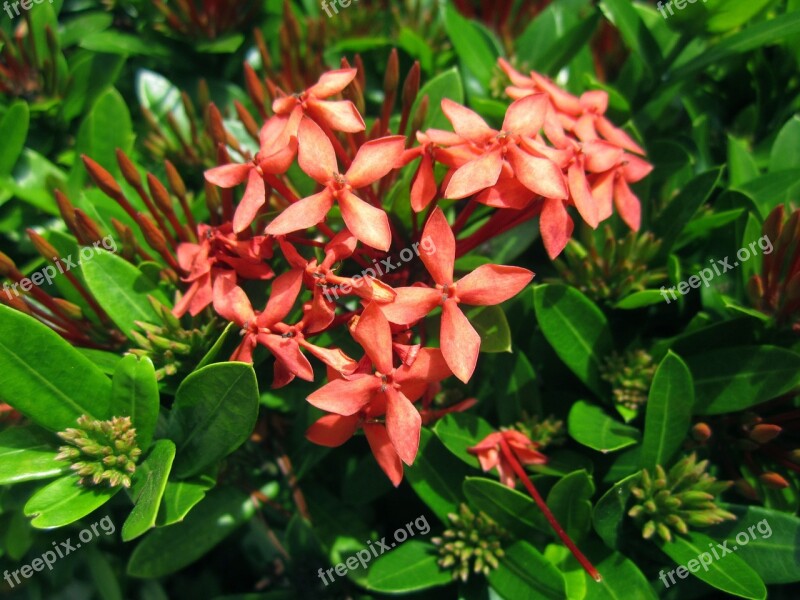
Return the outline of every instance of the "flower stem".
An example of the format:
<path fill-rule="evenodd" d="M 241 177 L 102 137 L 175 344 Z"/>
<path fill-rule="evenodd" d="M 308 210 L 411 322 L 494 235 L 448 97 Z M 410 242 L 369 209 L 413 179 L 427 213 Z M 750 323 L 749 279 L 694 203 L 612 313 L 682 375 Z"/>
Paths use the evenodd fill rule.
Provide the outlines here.
<path fill-rule="evenodd" d="M 577 547 L 556 519 L 527 475 L 522 467 L 513 451 L 510 447 L 505 439 L 500 439 L 501 448 L 505 456 L 515 473 L 521 480 L 523 484 L 536 503 L 555 532 L 571 552 L 585 570 L 594 580 L 600 582 L 602 578 L 598 571 Z"/>

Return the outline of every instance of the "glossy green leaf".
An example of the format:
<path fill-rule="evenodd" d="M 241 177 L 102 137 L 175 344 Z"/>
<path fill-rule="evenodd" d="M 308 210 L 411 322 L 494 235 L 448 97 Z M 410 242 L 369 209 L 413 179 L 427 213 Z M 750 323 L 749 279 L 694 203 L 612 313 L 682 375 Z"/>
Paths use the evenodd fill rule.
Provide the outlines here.
<path fill-rule="evenodd" d="M 560 358 L 582 382 L 599 396 L 603 397 L 604 384 L 600 376 L 603 360 L 613 352 L 614 347 L 610 329 L 607 321 L 601 310 L 590 300 L 575 288 L 559 284 L 547 284 L 535 287 L 534 302 L 537 319 L 545 337 Z"/>
<path fill-rule="evenodd" d="M 560 479 L 551 489 L 547 497 L 547 503 L 557 520 L 572 539 L 576 541 L 585 536 L 591 528 L 592 506 L 590 500 L 594 493 L 595 487 L 591 477 L 585 470 L 577 470 Z"/>
<path fill-rule="evenodd" d="M 89 111 L 97 99 L 112 86 L 118 77 L 125 62 L 124 56 L 86 52 L 77 56 L 70 64 L 70 72 L 64 99 L 61 108 L 62 117 L 65 121 L 69 121 Z M 102 14 L 103 17 L 111 15 Z"/>
<path fill-rule="evenodd" d="M 774 172 L 789 169 L 800 168 L 800 160 L 797 155 L 797 148 L 800 147 L 800 117 L 794 115 L 781 129 L 772 147 L 770 154 L 769 171 Z"/>
<path fill-rule="evenodd" d="M 215 362 L 222 348 L 232 331 L 236 331 L 237 325 L 232 322 L 227 325 L 212 346 L 199 362 L 195 368 L 196 371 L 209 364 Z M 227 360 L 224 356 L 222 360 Z"/>
<path fill-rule="evenodd" d="M 451 454 L 429 430 L 422 428 L 419 450 L 413 465 L 405 468 L 405 475 L 415 492 L 443 523 L 448 523 L 447 514 L 457 512 L 458 504 L 464 500 L 461 488 L 461 483 L 468 473 L 468 468 Z"/>
<path fill-rule="evenodd" d="M 255 511 L 253 503 L 248 495 L 234 487 L 219 487 L 209 493 L 182 522 L 166 527 L 158 528 L 150 533 L 140 542 L 131 555 L 126 572 L 133 577 L 152 578 L 161 577 L 179 570 L 193 563 L 212 549 L 241 525 L 252 517 Z"/>
<path fill-rule="evenodd" d="M 693 561 L 694 570 L 693 575 L 712 586 L 733 595 L 756 600 L 764 600 L 767 595 L 766 587 L 757 573 L 735 551 L 733 545 L 728 544 L 733 552 L 729 552 L 715 561 L 709 550 L 716 547 L 712 539 L 705 535 L 697 532 L 691 532 L 686 536 L 676 536 L 670 544 L 659 540 L 659 548 L 679 566 L 689 569 L 689 562 Z M 710 560 L 707 571 L 704 564 L 699 564 L 698 557 L 702 554 L 706 554 Z M 675 581 L 679 583 L 680 579 L 676 572 Z"/>
<path fill-rule="evenodd" d="M 618 552 L 615 552 L 594 565 L 602 577 L 602 581 L 596 582 L 584 572 L 587 593 L 584 600 L 626 600 L 633 597 L 639 600 L 656 600 L 657 597 L 645 575 L 641 572 L 634 562 Z"/>
<path fill-rule="evenodd" d="M 88 515 L 111 499 L 123 487 L 110 488 L 104 484 L 94 487 L 80 486 L 78 477 L 71 474 L 62 477 L 40 489 L 29 499 L 24 508 L 25 515 L 33 518 L 31 525 L 39 529 L 46 529 L 68 525 Z"/>
<path fill-rule="evenodd" d="M 0 485 L 8 485 L 24 481 L 43 479 L 57 476 L 68 470 L 70 464 L 60 460 L 55 460 L 57 446 L 59 439 L 45 431 L 33 426 L 25 427 L 12 427 L 0 432 Z"/>
<path fill-rule="evenodd" d="M 552 532 L 535 502 L 526 494 L 510 488 L 494 480 L 481 477 L 467 477 L 463 483 L 463 491 L 471 506 L 485 513 L 500 525 L 517 536 L 523 538 L 527 538 L 543 533 L 548 534 Z"/>
<path fill-rule="evenodd" d="M 633 310 L 658 304 L 665 301 L 664 295 L 659 290 L 643 290 L 632 293 L 615 304 L 613 308 L 624 310 Z"/>
<path fill-rule="evenodd" d="M 137 36 L 116 31 L 100 31 L 89 35 L 82 39 L 80 44 L 82 48 L 100 53 L 164 57 L 169 57 L 169 49 L 151 39 L 145 40 Z"/>
<path fill-rule="evenodd" d="M 194 506 L 198 504 L 205 496 L 208 490 L 212 489 L 215 483 L 212 479 L 201 477 L 181 481 L 169 481 L 166 486 L 159 509 L 156 523 L 159 527 L 173 524 L 182 521 Z"/>
<path fill-rule="evenodd" d="M 52 330 L 33 318 L 0 304 L 0 329 L 4 334 L 0 344 L 0 370 L 3 374 L 3 382 L 0 388 L 0 400 L 9 404 L 39 425 L 53 431 L 60 431 L 75 425 L 77 418 L 83 414 L 102 419 L 108 416 L 111 381 L 87 359 Z"/>
<path fill-rule="evenodd" d="M 488 88 L 494 72 L 497 57 L 497 53 L 493 47 L 475 24 L 461 15 L 453 4 L 446 4 L 444 11 L 444 23 L 448 36 L 456 50 L 458 56 L 464 65 L 477 79 L 481 84 L 484 90 Z"/>
<path fill-rule="evenodd" d="M 258 413 L 258 391 L 256 378 L 252 366 L 244 363 L 229 362 L 210 365 L 194 372 L 183 381 L 177 391 L 175 402 L 171 410 L 168 428 L 170 438 L 176 442 L 177 452 L 174 468 L 176 476 L 183 478 L 197 474 L 210 465 L 222 459 L 243 444 L 253 431 Z"/>
<path fill-rule="evenodd" d="M 694 413 L 699 414 L 717 414 L 742 410 L 785 393 L 800 384 L 800 355 L 775 345 L 729 347 L 687 357 L 686 362 L 694 378 L 696 399 Z"/>
<path fill-rule="evenodd" d="M 515 599 L 528 598 L 562 600 L 566 599 L 564 577 L 554 566 L 549 563 L 535 547 L 524 541 L 517 541 L 505 550 L 505 556 L 500 559 L 500 566 L 489 574 L 489 583 L 502 597 Z"/>
<path fill-rule="evenodd" d="M 147 298 L 149 294 L 165 304 L 169 304 L 163 293 L 158 289 L 157 285 L 148 278 L 136 267 L 122 258 L 104 250 L 98 250 L 91 260 L 85 261 L 82 266 L 87 285 L 98 303 L 124 334 L 130 337 L 133 330 L 137 329 L 136 321 L 155 323 L 161 322 Z"/>
<path fill-rule="evenodd" d="M 788 193 L 796 191 L 800 185 L 800 169 L 795 168 L 777 171 L 760 176 L 745 183 L 731 188 L 750 197 L 758 208 L 761 219 L 766 218 L 776 204 L 782 202 L 782 198 Z"/>
<path fill-rule="evenodd" d="M 436 547 L 429 543 L 417 540 L 409 540 L 388 552 L 381 555 L 371 563 L 365 585 L 369 589 L 377 592 L 390 593 L 406 593 L 441 586 L 450 583 L 452 579 L 450 571 L 441 569 L 437 563 L 439 557 Z"/>
<path fill-rule="evenodd" d="M 126 355 L 117 365 L 112 379 L 111 402 L 111 413 L 115 416 L 130 416 L 136 431 L 137 444 L 142 451 L 146 451 L 150 446 L 156 426 L 160 409 L 158 384 L 156 380 L 155 371 L 152 361 L 147 356 L 140 359 L 133 355 Z"/>
<path fill-rule="evenodd" d="M 435 434 L 448 450 L 474 468 L 479 468 L 478 458 L 466 451 L 468 448 L 476 445 L 495 430 L 488 422 L 470 413 L 450 413 L 441 418 L 434 427 Z"/>
<path fill-rule="evenodd" d="M 692 376 L 684 361 L 677 355 L 669 351 L 667 355 L 660 363 L 653 379 L 648 397 L 642 446 L 642 467 L 651 470 L 657 465 L 668 466 L 676 452 L 680 449 L 689 429 L 694 401 L 694 392 Z"/>
<path fill-rule="evenodd" d="M 462 81 L 459 71 L 454 68 L 438 75 L 422 86 L 413 105 L 410 113 L 412 117 L 409 124 L 409 131 L 414 117 L 418 113 L 423 97 L 428 96 L 428 105 L 421 129 L 436 128 L 449 130 L 451 126 L 441 109 L 441 99 L 447 98 L 459 103 L 464 103 L 464 90 Z"/>
<path fill-rule="evenodd" d="M 155 526 L 159 510 L 176 450 L 174 443 L 166 438 L 155 443 L 147 459 L 139 465 L 132 479 L 131 496 L 134 501 L 134 507 L 123 525 L 121 536 L 124 541 L 129 541 L 142 535 Z"/>
<path fill-rule="evenodd" d="M 492 353 L 511 352 L 511 331 L 504 311 L 499 305 L 472 307 L 467 314 L 470 322 L 478 333 L 481 339 L 480 352 L 485 353 Z"/>
<path fill-rule="evenodd" d="M 651 70 L 657 69 L 663 60 L 658 46 L 653 36 L 629 0 L 603 0 L 600 4 L 601 9 L 618 30 L 627 47 L 631 49 L 634 55 L 640 57 L 646 69 Z"/>
<path fill-rule="evenodd" d="M 0 138 L 3 142 L 0 146 L 0 176 L 9 175 L 17 161 L 22 153 L 28 133 L 29 119 L 29 107 L 24 101 L 16 101 L 8 108 L 0 123 Z"/>
<path fill-rule="evenodd" d="M 753 155 L 751 149 L 745 140 L 738 139 L 729 135 L 727 151 L 730 184 L 734 186 L 743 184 L 759 176 L 760 171 Z"/>
<path fill-rule="evenodd" d="M 635 472 L 616 483 L 599 499 L 594 508 L 592 518 L 595 530 L 609 548 L 616 548 L 620 545 L 622 528 L 627 515 L 626 507 L 632 488 L 639 480 L 641 472 Z"/>
<path fill-rule="evenodd" d="M 600 407 L 585 401 L 579 400 L 573 404 L 568 416 L 567 422 L 569 435 L 579 443 L 603 453 L 616 451 L 638 443 L 641 434 L 637 428 L 623 424 L 610 416 Z"/>
<path fill-rule="evenodd" d="M 114 569 L 110 563 L 109 558 L 95 547 L 92 547 L 87 556 L 87 562 L 92 579 L 99 598 L 103 600 L 124 600 L 123 596 L 121 586 Z"/>

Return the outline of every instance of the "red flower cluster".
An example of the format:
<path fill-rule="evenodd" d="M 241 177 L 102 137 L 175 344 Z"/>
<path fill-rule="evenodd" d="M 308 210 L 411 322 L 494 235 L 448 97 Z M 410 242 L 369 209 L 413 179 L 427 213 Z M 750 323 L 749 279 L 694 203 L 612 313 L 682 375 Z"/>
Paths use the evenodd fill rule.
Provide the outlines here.
<path fill-rule="evenodd" d="M 364 120 L 352 101 L 335 98 L 356 82 L 356 69 L 345 68 L 324 74 L 316 85 L 290 96 L 273 86 L 273 112 L 260 131 L 258 153 L 238 164 L 229 161 L 226 147 L 219 147 L 222 165 L 206 172 L 207 181 L 222 188 L 222 212 L 214 226 L 199 226 L 199 243 L 182 243 L 177 254 L 188 288 L 174 312 L 196 314 L 212 303 L 216 313 L 240 326 L 242 339 L 231 360 L 252 361 L 257 346 L 266 347 L 275 358 L 273 387 L 284 386 L 296 377 L 313 382 L 314 372 L 306 352 L 325 364 L 329 382 L 307 398 L 311 404 L 329 413 L 308 429 L 307 438 L 322 445 L 339 446 L 361 428 L 382 468 L 397 486 L 402 477 L 402 463 L 411 464 L 417 453 L 421 424 L 443 414 L 430 409 L 430 400 L 442 380 L 453 374 L 466 383 L 474 372 L 482 340 L 460 307 L 500 304 L 519 293 L 534 276 L 524 268 L 486 264 L 457 277 L 455 260 L 489 239 L 541 214 L 543 240 L 552 257 L 565 246 L 573 226 L 565 208 L 572 204 L 592 227 L 611 214 L 611 195 L 629 225 L 638 227 L 638 203 L 626 184 L 645 176 L 650 165 L 626 151 L 641 153 L 641 149 L 601 115 L 605 107 L 596 92 L 574 100 L 541 77 L 526 79 L 503 64 L 515 85 L 509 89 L 517 99 L 509 108 L 500 132 L 489 127 L 475 112 L 446 99 L 441 106 L 456 131 L 415 132 L 420 145 L 408 149 L 405 135 L 388 135 L 388 125 L 376 121 L 367 135 Z M 412 223 L 403 222 L 397 201 L 388 215 L 384 199 L 402 167 L 421 158 L 410 191 Z M 344 325 L 365 354 L 357 361 L 330 344 L 333 330 Z M 273 279 L 271 291 L 262 311 L 255 310 L 243 287 L 246 281 Z M 294 162 L 317 186 L 306 198 L 296 192 L 296 170 L 288 174 Z M 430 329 L 417 324 L 433 313 L 440 315 L 438 347 L 427 347 Z M 379 267 L 400 254 L 405 263 L 391 273 Z M 232 188 L 246 183 L 242 198 L 234 208 Z M 436 182 L 435 162 L 448 167 L 444 180 Z M 424 210 L 428 213 L 420 236 L 416 213 Z M 458 237 L 478 209 L 470 235 Z M 307 337 L 324 335 L 325 342 L 311 343 Z M 439 201 L 471 198 L 462 205 Z M 458 211 L 452 226 L 445 212 Z"/>

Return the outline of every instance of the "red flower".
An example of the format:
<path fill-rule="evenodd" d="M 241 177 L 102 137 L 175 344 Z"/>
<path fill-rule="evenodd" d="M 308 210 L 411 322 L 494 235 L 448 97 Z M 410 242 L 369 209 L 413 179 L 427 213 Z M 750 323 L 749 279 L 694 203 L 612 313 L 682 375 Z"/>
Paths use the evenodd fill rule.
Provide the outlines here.
<path fill-rule="evenodd" d="M 385 251 L 391 245 L 391 234 L 387 215 L 384 211 L 367 203 L 354 194 L 353 190 L 368 186 L 391 171 L 402 154 L 405 141 L 404 136 L 391 136 L 370 141 L 361 146 L 345 175 L 339 173 L 333 146 L 322 130 L 312 120 L 304 119 L 299 126 L 299 163 L 301 168 L 316 181 L 325 187 L 322 191 L 292 204 L 266 227 L 266 233 L 277 236 L 312 227 L 323 221 L 333 205 L 334 200 L 338 201 L 345 224 L 356 238 L 369 246 Z"/>
<path fill-rule="evenodd" d="M 424 246 L 420 246 L 420 257 L 436 284 L 436 288 L 418 286 L 395 288 L 396 298 L 392 303 L 380 305 L 388 321 L 399 324 L 413 324 L 438 306 L 442 306 L 440 341 L 441 349 L 448 366 L 461 381 L 468 382 L 475 368 L 481 341 L 479 336 L 459 307 L 459 303 L 478 306 L 498 304 L 514 296 L 530 282 L 534 275 L 531 271 L 519 267 L 494 265 L 483 265 L 454 283 L 455 237 L 441 209 L 437 207 L 431 215 L 423 230 L 422 239 L 429 237 L 432 242 L 430 251 Z"/>
<path fill-rule="evenodd" d="M 364 349 L 368 358 L 375 370 L 371 374 L 362 369 L 351 375 L 331 381 L 307 398 L 313 406 L 349 419 L 322 418 L 309 432 L 310 439 L 325 445 L 338 445 L 348 438 L 358 426 L 370 425 L 369 421 L 385 413 L 386 433 L 391 444 L 391 451 L 382 440 L 382 435 L 373 427 L 368 435 L 378 445 L 372 449 L 380 465 L 395 484 L 399 483 L 394 455 L 408 465 L 412 464 L 417 454 L 421 425 L 421 416 L 413 403 L 421 397 L 430 382 L 439 381 L 450 375 L 450 371 L 445 363 L 439 350 L 426 348 L 420 349 L 412 365 L 402 364 L 399 368 L 394 368 L 391 330 L 377 303 L 370 303 L 364 310 L 352 332 L 354 337 Z"/>
<path fill-rule="evenodd" d="M 539 444 L 532 441 L 523 434 L 512 430 L 496 432 L 489 435 L 477 445 L 468 449 L 469 453 L 476 455 L 484 472 L 497 468 L 501 483 L 514 489 L 516 482 L 516 475 L 508 460 L 501 450 L 500 439 L 504 438 L 522 464 L 546 464 L 548 458 L 538 451 Z"/>
<path fill-rule="evenodd" d="M 359 132 L 365 130 L 365 123 L 352 101 L 331 101 L 326 99 L 343 91 L 353 80 L 356 76 L 358 70 L 350 68 L 331 71 L 323 74 L 317 83 L 303 92 L 275 99 L 272 108 L 276 115 L 287 117 L 298 114 L 306 115 L 316 121 L 324 124 L 333 130 L 352 133 Z"/>

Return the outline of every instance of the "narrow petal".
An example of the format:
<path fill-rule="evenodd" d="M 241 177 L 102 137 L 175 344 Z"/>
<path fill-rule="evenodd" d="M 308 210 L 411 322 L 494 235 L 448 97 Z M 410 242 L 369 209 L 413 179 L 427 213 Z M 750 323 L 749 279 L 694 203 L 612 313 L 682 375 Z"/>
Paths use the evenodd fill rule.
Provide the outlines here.
<path fill-rule="evenodd" d="M 521 87 L 529 87 L 533 85 L 533 83 L 531 79 L 523 75 L 518 71 L 505 59 L 501 57 L 497 60 L 500 67 L 509 78 L 513 85 Z"/>
<path fill-rule="evenodd" d="M 253 320 L 255 316 L 250 300 L 242 289 L 236 285 L 236 280 L 235 275 L 230 277 L 226 276 L 218 276 L 214 282 L 213 289 L 214 309 L 220 316 L 241 326 Z"/>
<path fill-rule="evenodd" d="M 518 294 L 531 280 L 534 275 L 531 271 L 520 267 L 488 264 L 480 266 L 457 282 L 457 294 L 460 302 L 471 305 L 492 305 L 499 304 Z"/>
<path fill-rule="evenodd" d="M 419 246 L 420 257 L 436 283 L 442 285 L 452 284 L 455 255 L 455 238 L 451 228 L 442 210 L 437 206 L 431 214 L 423 230 L 421 241 L 430 240 Z"/>
<path fill-rule="evenodd" d="M 572 200 L 581 216 L 588 225 L 594 229 L 596 228 L 599 222 L 598 211 L 595 201 L 592 195 L 586 175 L 580 161 L 576 160 L 568 169 L 568 178 L 570 191 Z"/>
<path fill-rule="evenodd" d="M 391 233 L 387 216 L 384 211 L 365 202 L 350 192 L 346 192 L 338 196 L 339 204 L 344 222 L 353 235 L 362 242 L 374 248 L 384 251 L 388 250 L 391 244 Z"/>
<path fill-rule="evenodd" d="M 483 155 L 478 158 L 467 163 L 457 169 L 448 183 L 445 193 L 445 197 L 451 199 L 459 199 L 472 195 L 496 184 L 501 173 L 503 162 L 500 151 L 496 150 Z"/>
<path fill-rule="evenodd" d="M 270 223 L 265 230 L 266 234 L 277 236 L 309 228 L 323 221 L 333 205 L 333 197 L 327 188 L 321 192 L 303 199 L 289 206 Z"/>
<path fill-rule="evenodd" d="M 397 324 L 410 325 L 415 323 L 426 316 L 440 303 L 442 295 L 439 290 L 432 288 L 414 286 L 394 288 L 396 295 L 393 301 L 387 304 L 382 304 L 380 308 L 389 322 Z"/>
<path fill-rule="evenodd" d="M 363 187 L 379 179 L 391 171 L 398 159 L 402 156 L 405 144 L 405 136 L 389 136 L 369 141 L 361 146 L 348 170 L 345 175 L 349 184 L 356 189 Z"/>
<path fill-rule="evenodd" d="M 622 170 L 625 180 L 629 183 L 634 183 L 639 181 L 648 175 L 653 170 L 653 166 L 638 156 L 627 154 L 622 160 Z"/>
<path fill-rule="evenodd" d="M 602 90 L 592 90 L 584 93 L 580 96 L 580 103 L 583 109 L 598 115 L 604 114 L 608 105 L 608 93 Z"/>
<path fill-rule="evenodd" d="M 441 350 L 448 365 L 455 376 L 463 382 L 467 383 L 475 370 L 481 342 L 480 337 L 454 300 L 448 298 L 443 307 L 440 338 Z"/>
<path fill-rule="evenodd" d="M 211 279 L 211 273 L 207 273 L 195 281 L 192 287 L 196 286 L 196 290 L 191 298 L 189 305 L 189 312 L 192 317 L 196 316 L 210 304 L 213 302 L 213 295 Z"/>
<path fill-rule="evenodd" d="M 579 117 L 572 127 L 573 132 L 577 138 L 584 142 L 592 141 L 598 139 L 598 135 L 595 129 L 596 116 L 588 113 Z"/>
<path fill-rule="evenodd" d="M 247 180 L 249 174 L 252 169 L 252 165 L 248 163 L 244 164 L 230 164 L 217 167 L 207 170 L 204 174 L 207 181 L 222 188 L 231 188 L 242 183 Z"/>
<path fill-rule="evenodd" d="M 284 319 L 290 312 L 296 300 L 302 286 L 303 272 L 297 269 L 292 269 L 280 275 L 273 281 L 269 299 L 264 310 L 257 318 L 257 324 L 261 327 L 268 327 Z"/>
<path fill-rule="evenodd" d="M 438 189 L 434 175 L 433 162 L 431 157 L 426 151 L 423 156 L 413 181 L 410 196 L 411 207 L 417 213 L 422 212 L 430 203 L 435 197 Z"/>
<path fill-rule="evenodd" d="M 338 379 L 330 382 L 315 392 L 308 396 L 307 400 L 312 405 L 325 411 L 347 416 L 354 414 L 370 402 L 373 396 L 381 387 L 381 381 L 373 375 L 354 375 L 350 380 Z"/>
<path fill-rule="evenodd" d="M 421 416 L 410 400 L 390 385 L 386 390 L 387 401 L 386 428 L 390 439 L 401 460 L 409 466 L 413 463 L 417 453 L 419 445 L 421 425 Z"/>
<path fill-rule="evenodd" d="M 342 415 L 326 415 L 322 417 L 309 427 L 306 433 L 306 438 L 313 443 L 328 447 L 337 447 L 343 444 L 352 437 L 357 428 L 358 422 L 358 417 L 354 415 L 350 416 L 343 416 Z"/>
<path fill-rule="evenodd" d="M 600 140 L 595 140 L 583 143 L 583 152 L 585 156 L 585 165 L 588 172 L 595 173 L 601 173 L 611 169 L 617 165 L 624 155 L 624 151 L 616 146 L 607 142 Z"/>
<path fill-rule="evenodd" d="M 592 195 L 596 202 L 598 209 L 598 218 L 601 223 L 613 214 L 613 200 L 614 182 L 617 175 L 616 170 L 612 170 L 593 178 L 592 189 Z"/>
<path fill-rule="evenodd" d="M 331 142 L 319 126 L 313 120 L 305 118 L 300 123 L 298 134 L 298 162 L 302 170 L 320 184 L 326 184 L 338 170 L 334 149 Z"/>
<path fill-rule="evenodd" d="M 445 115 L 451 123 L 456 133 L 460 136 L 474 142 L 482 142 L 486 139 L 498 133 L 488 126 L 482 117 L 475 112 L 445 97 L 441 102 L 441 108 Z"/>
<path fill-rule="evenodd" d="M 378 304 L 373 302 L 364 309 L 353 332 L 353 336 L 359 344 L 363 347 L 378 371 L 384 374 L 388 374 L 393 370 L 392 357 L 392 338 L 389 323 L 383 314 Z"/>
<path fill-rule="evenodd" d="M 233 220 L 233 229 L 236 234 L 250 227 L 259 210 L 266 203 L 266 198 L 265 185 L 263 179 L 255 169 L 251 169 L 249 174 L 248 183 L 243 197 L 236 209 Z"/>
<path fill-rule="evenodd" d="M 578 98 L 563 90 L 546 77 L 535 72 L 531 72 L 531 77 L 537 87 L 547 93 L 553 103 L 558 109 L 561 112 L 573 115 L 578 115 L 582 111 L 582 107 Z"/>
<path fill-rule="evenodd" d="M 453 374 L 439 348 L 420 348 L 411 366 L 403 365 L 396 371 L 395 380 L 401 384 L 401 391 L 412 401 L 416 401 L 425 390 L 428 384 L 437 383 Z"/>
<path fill-rule="evenodd" d="M 403 465 L 391 442 L 384 426 L 377 424 L 364 423 L 363 429 L 371 450 L 381 468 L 391 481 L 396 488 L 401 483 L 403 475 Z"/>
<path fill-rule="evenodd" d="M 357 362 L 345 354 L 340 348 L 323 348 L 310 343 L 303 339 L 297 341 L 304 349 L 308 350 L 311 354 L 331 368 L 342 374 L 350 375 L 354 372 L 357 366 Z"/>
<path fill-rule="evenodd" d="M 553 259 L 559 255 L 566 245 L 572 233 L 573 227 L 573 223 L 566 210 L 562 201 L 553 199 L 546 199 L 543 208 L 540 218 L 540 230 L 545 248 L 550 258 Z"/>
<path fill-rule="evenodd" d="M 265 334 L 263 333 L 258 335 L 258 342 L 266 347 L 270 350 L 277 360 L 283 363 L 289 372 L 306 381 L 313 381 L 314 377 L 313 369 L 309 361 L 301 351 L 299 345 L 295 339 L 291 338 L 284 338 L 280 335 L 274 334 Z"/>
<path fill-rule="evenodd" d="M 508 156 L 517 179 L 529 189 L 545 198 L 564 199 L 568 198 L 568 193 L 563 174 L 556 164 L 547 159 L 534 157 L 515 146 L 509 146 Z"/>
<path fill-rule="evenodd" d="M 253 363 L 252 354 L 257 344 L 255 335 L 247 334 L 242 339 L 242 340 L 230 357 L 230 361 L 244 362 L 249 363 Z"/>
<path fill-rule="evenodd" d="M 546 94 L 533 94 L 517 100 L 510 105 L 507 110 L 502 127 L 503 131 L 510 132 L 520 135 L 532 137 L 539 133 L 543 125 L 549 102 Z"/>
<path fill-rule="evenodd" d="M 365 130 L 365 124 L 363 119 L 356 107 L 350 100 L 332 101 L 323 101 L 310 98 L 307 103 L 308 111 L 309 116 L 313 117 L 317 122 L 325 123 L 331 130 L 352 133 L 360 132 Z"/>
<path fill-rule="evenodd" d="M 640 201 L 632 191 L 623 177 L 617 177 L 615 182 L 614 191 L 614 199 L 616 208 L 624 222 L 634 231 L 638 231 L 641 223 L 641 208 Z"/>
<path fill-rule="evenodd" d="M 318 82 L 306 90 L 307 94 L 315 96 L 318 98 L 325 98 L 343 91 L 355 78 L 357 74 L 357 69 L 353 68 L 335 70 L 324 73 L 319 79 Z"/>
<path fill-rule="evenodd" d="M 530 190 L 519 182 L 516 178 L 512 177 L 505 178 L 501 176 L 496 185 L 481 192 L 476 196 L 475 200 L 488 206 L 499 208 L 521 209 L 527 207 L 536 195 Z"/>
<path fill-rule="evenodd" d="M 644 151 L 625 131 L 616 127 L 605 117 L 599 117 L 596 122 L 597 129 L 601 136 L 608 141 L 624 149 L 639 155 L 645 155 Z"/>

